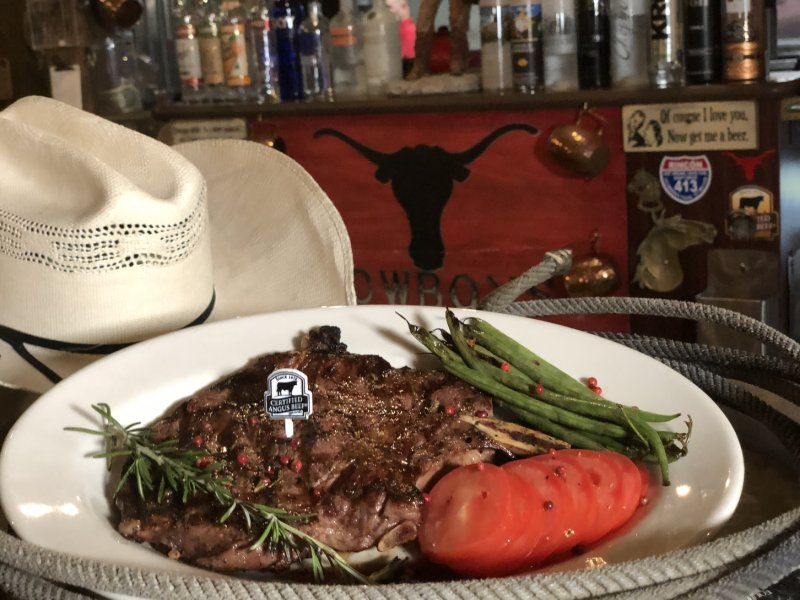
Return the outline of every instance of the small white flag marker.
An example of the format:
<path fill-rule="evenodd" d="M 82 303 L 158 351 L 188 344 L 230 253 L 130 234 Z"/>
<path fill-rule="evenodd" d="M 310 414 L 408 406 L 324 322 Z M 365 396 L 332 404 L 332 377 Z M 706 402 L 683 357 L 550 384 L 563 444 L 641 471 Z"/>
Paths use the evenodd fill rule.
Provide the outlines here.
<path fill-rule="evenodd" d="M 294 431 L 293 419 L 306 419 L 313 413 L 313 403 L 312 394 L 308 386 L 308 377 L 302 372 L 295 369 L 277 369 L 270 374 L 267 381 L 267 390 L 264 394 L 265 410 L 271 419 L 276 420 L 283 419 L 285 423 L 285 431 L 287 439 L 293 437 Z"/>

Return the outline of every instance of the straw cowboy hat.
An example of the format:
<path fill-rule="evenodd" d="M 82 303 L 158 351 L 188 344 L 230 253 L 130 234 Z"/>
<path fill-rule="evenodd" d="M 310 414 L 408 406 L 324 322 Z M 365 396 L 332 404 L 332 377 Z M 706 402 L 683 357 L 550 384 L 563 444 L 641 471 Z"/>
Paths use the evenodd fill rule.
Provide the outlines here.
<path fill-rule="evenodd" d="M 0 384 L 41 392 L 89 362 L 122 347 L 156 335 L 203 322 L 283 309 L 355 303 L 351 246 L 342 219 L 324 192 L 298 164 L 279 152 L 252 142 L 220 140 L 194 142 L 171 147 L 101 118 L 45 97 L 26 97 L 0 112 Z"/>

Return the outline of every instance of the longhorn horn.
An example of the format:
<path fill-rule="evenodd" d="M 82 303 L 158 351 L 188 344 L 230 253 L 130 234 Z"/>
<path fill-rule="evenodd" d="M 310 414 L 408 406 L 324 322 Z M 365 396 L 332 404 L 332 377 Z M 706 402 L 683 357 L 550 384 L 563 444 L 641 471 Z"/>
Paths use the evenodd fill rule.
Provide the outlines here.
<path fill-rule="evenodd" d="M 477 143 L 471 148 L 461 153 L 453 154 L 453 158 L 460 164 L 465 165 L 469 164 L 484 152 L 492 142 L 503 135 L 511 131 L 518 130 L 526 131 L 533 135 L 537 135 L 540 131 L 535 127 L 521 123 L 509 124 L 499 128 L 489 134 Z"/>
<path fill-rule="evenodd" d="M 313 135 L 315 139 L 326 135 L 338 138 L 354 148 L 366 158 L 377 166 L 381 166 L 390 155 L 385 153 L 380 152 L 370 148 L 339 131 L 331 128 L 324 128 L 316 131 Z"/>

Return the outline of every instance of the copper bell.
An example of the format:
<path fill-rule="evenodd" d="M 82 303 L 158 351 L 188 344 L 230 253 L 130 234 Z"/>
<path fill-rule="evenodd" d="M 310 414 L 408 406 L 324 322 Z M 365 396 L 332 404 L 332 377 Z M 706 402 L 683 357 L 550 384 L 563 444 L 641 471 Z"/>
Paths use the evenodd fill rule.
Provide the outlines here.
<path fill-rule="evenodd" d="M 567 294 L 572 297 L 603 296 L 613 293 L 619 287 L 620 281 L 614 259 L 609 255 L 596 252 L 601 237 L 599 233 L 594 233 L 591 242 L 591 254 L 579 258 L 573 261 L 573 265 L 569 272 L 564 275 L 564 283 Z"/>
<path fill-rule="evenodd" d="M 577 174 L 587 177 L 593 177 L 600 173 L 607 167 L 610 157 L 610 151 L 602 135 L 605 119 L 585 105 L 580 111 L 575 123 L 556 127 L 549 136 L 548 147 L 550 154 L 561 164 Z M 594 129 L 587 128 L 582 123 L 584 116 L 592 116 L 599 125 Z"/>

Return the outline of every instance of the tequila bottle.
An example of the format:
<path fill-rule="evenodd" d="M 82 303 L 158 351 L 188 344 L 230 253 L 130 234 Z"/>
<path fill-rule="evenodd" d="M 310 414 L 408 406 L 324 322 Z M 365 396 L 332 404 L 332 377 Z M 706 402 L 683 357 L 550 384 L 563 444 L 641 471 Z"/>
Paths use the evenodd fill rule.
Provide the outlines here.
<path fill-rule="evenodd" d="M 203 81 L 205 87 L 204 100 L 220 101 L 225 99 L 225 84 L 220 33 L 220 24 L 221 18 L 218 0 L 201 0 L 199 11 L 198 27 L 200 59 Z"/>
<path fill-rule="evenodd" d="M 363 42 L 360 21 L 353 8 L 353 0 L 341 0 L 339 12 L 331 19 L 330 28 L 332 48 L 331 53 L 334 92 L 337 98 L 355 97 L 365 95 L 367 91 L 367 82 L 363 51 Z"/>
<path fill-rule="evenodd" d="M 545 89 L 551 91 L 569 91 L 578 89 L 577 38 L 577 32 L 575 16 L 575 5 L 573 0 L 542 0 Z"/>
<path fill-rule="evenodd" d="M 329 23 L 322 13 L 321 3 L 317 0 L 310 0 L 308 7 L 308 16 L 300 26 L 299 41 L 301 67 L 303 82 L 303 92 L 306 99 L 329 100 L 333 98 L 333 89 L 331 77 L 330 38 Z"/>
<path fill-rule="evenodd" d="M 254 78 L 254 91 L 257 102 L 270 102 L 279 100 L 278 85 L 278 66 L 276 42 L 274 34 L 271 28 L 270 12 L 262 0 L 256 0 L 250 7 L 247 23 L 248 45 Z"/>
<path fill-rule="evenodd" d="M 176 11 L 175 42 L 176 54 L 179 76 L 181 84 L 181 97 L 183 102 L 197 102 L 201 100 L 203 82 L 197 22 L 193 0 L 177 0 L 175 7 Z"/>
<path fill-rule="evenodd" d="M 287 0 L 277 0 L 272 10 L 271 16 L 275 34 L 278 62 L 278 79 L 280 91 L 280 100 L 285 101 L 295 101 L 303 98 L 303 87 L 299 59 L 297 33 L 300 23 L 300 16 L 297 4 Z"/>
<path fill-rule="evenodd" d="M 384 0 L 373 0 L 372 8 L 363 17 L 364 55 L 367 80 L 368 93 L 372 95 L 380 95 L 385 93 L 387 82 L 396 81 L 402 79 L 402 55 L 400 37 L 400 23 L 396 16 L 388 9 Z"/>
<path fill-rule="evenodd" d="M 250 99 L 252 88 L 252 79 L 248 57 L 246 34 L 246 16 L 244 8 L 239 0 L 227 0 L 223 6 L 223 18 L 221 28 L 221 42 L 223 54 L 223 64 L 225 83 L 229 91 L 229 99 L 242 101 Z"/>

